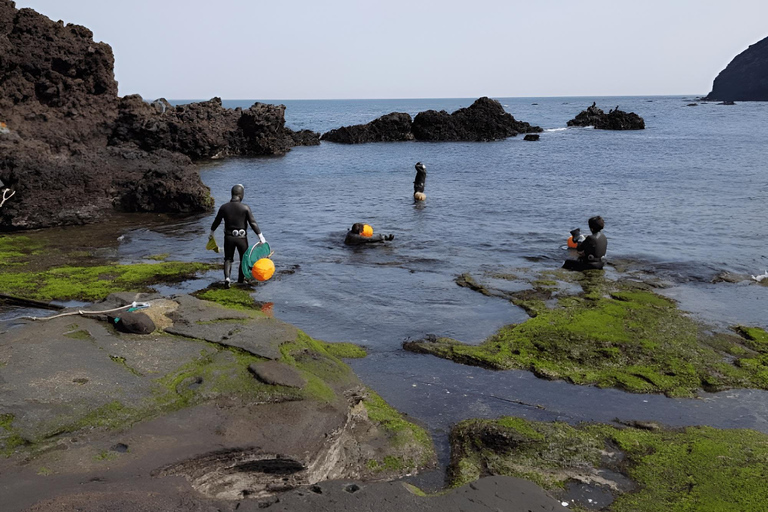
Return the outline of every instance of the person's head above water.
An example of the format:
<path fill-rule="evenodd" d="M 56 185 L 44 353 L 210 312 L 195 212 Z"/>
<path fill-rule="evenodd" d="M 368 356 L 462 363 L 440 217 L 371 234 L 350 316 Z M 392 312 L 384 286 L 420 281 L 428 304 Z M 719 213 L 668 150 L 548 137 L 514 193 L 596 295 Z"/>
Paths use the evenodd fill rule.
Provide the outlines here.
<path fill-rule="evenodd" d="M 243 200 L 244 194 L 244 189 L 243 185 L 239 184 L 233 186 L 231 190 L 232 201 L 236 198 L 241 201 Z"/>
<path fill-rule="evenodd" d="M 364 224 L 362 223 L 357 223 L 353 224 L 350 230 L 353 234 L 361 234 L 364 228 Z"/>
<path fill-rule="evenodd" d="M 417 171 L 424 171 L 426 170 L 426 166 L 422 163 L 421 162 L 417 162 L 415 165 L 415 167 Z"/>
<path fill-rule="evenodd" d="M 601 231 L 604 227 L 604 219 L 600 216 L 594 216 L 589 219 L 588 222 L 589 227 L 592 233 L 597 233 Z"/>

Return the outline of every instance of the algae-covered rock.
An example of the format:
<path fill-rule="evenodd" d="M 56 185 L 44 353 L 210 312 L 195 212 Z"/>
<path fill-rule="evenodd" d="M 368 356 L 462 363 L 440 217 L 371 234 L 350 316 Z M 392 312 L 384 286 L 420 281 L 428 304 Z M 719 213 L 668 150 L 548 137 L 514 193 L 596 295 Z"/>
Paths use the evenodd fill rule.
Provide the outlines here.
<path fill-rule="evenodd" d="M 622 428 L 599 424 L 582 424 L 575 426 L 564 423 L 533 422 L 518 418 L 505 417 L 495 420 L 467 420 L 458 424 L 451 432 L 452 453 L 449 474 L 452 485 L 458 486 L 484 476 L 504 475 L 530 479 L 560 498 L 575 486 L 588 490 L 569 504 L 576 509 L 645 512 L 664 512 L 672 510 L 763 511 L 768 500 L 768 488 L 763 484 L 768 465 L 768 435 L 744 429 L 722 430 L 709 427 L 690 427 L 682 429 L 654 428 Z M 587 501 L 587 497 L 602 494 L 612 496 L 601 505 Z"/>
<path fill-rule="evenodd" d="M 515 368 L 528 370 L 543 378 L 563 379 L 575 384 L 614 387 L 640 393 L 662 393 L 672 396 L 692 396 L 699 388 L 713 391 L 737 387 L 768 388 L 768 360 L 761 351 L 762 344 L 752 339 L 721 333 L 713 333 L 678 310 L 674 302 L 654 292 L 650 286 L 631 281 L 609 281 L 599 271 L 582 273 L 555 273 L 556 281 L 538 278 L 533 289 L 516 292 L 499 292 L 465 277 L 457 283 L 490 295 L 505 295 L 533 316 L 523 323 L 506 326 L 477 347 L 438 337 L 406 343 L 403 347 L 414 352 L 429 353 L 461 363 L 501 370 Z M 576 281 L 581 287 L 581 292 L 573 294 L 556 290 L 558 282 Z"/>
<path fill-rule="evenodd" d="M 151 480 L 151 485 L 166 488 L 179 486 L 177 478 L 158 483 L 153 477 L 183 476 L 189 488 L 212 500 L 264 496 L 329 479 L 383 479 L 399 477 L 435 465 L 435 452 L 427 432 L 409 421 L 364 386 L 339 356 L 360 356 L 360 351 L 314 340 L 301 331 L 255 309 L 233 309 L 189 296 L 173 297 L 176 307 L 168 307 L 168 297 L 138 296 L 138 300 L 163 302 L 164 317 L 174 324 L 150 335 L 123 334 L 96 315 L 66 316 L 13 329 L 0 339 L 0 452 L 10 458 L 0 461 L 0 487 L 23 487 L 22 463 L 53 479 L 75 482 L 106 476 L 113 482 Z M 66 482 L 35 495 L 34 500 L 52 498 L 59 493 L 80 492 Z M 124 303 L 125 295 L 112 295 L 107 302 L 93 305 L 92 309 L 103 310 Z M 109 448 L 120 443 L 129 447 L 118 453 Z M 261 379 L 254 378 L 252 368 L 258 369 Z M 23 492 L 12 503 L 23 503 Z"/>

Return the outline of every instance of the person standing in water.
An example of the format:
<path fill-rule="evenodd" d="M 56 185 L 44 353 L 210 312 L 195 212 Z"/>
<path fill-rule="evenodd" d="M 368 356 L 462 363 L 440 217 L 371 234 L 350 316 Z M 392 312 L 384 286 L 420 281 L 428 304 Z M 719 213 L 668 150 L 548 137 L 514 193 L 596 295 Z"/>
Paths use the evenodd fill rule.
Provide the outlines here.
<path fill-rule="evenodd" d="M 588 222 L 591 234 L 578 244 L 576 248 L 578 259 L 569 259 L 565 261 L 562 268 L 576 271 L 595 269 L 602 269 L 604 265 L 607 248 L 607 239 L 602 231 L 604 227 L 604 221 L 601 216 L 596 216 L 589 219 Z"/>
<path fill-rule="evenodd" d="M 419 162 L 415 164 L 415 168 L 417 172 L 414 182 L 414 199 L 421 201 L 425 200 L 426 196 L 424 192 L 425 188 L 426 174 L 427 176 L 425 164 Z"/>
<path fill-rule="evenodd" d="M 230 276 L 235 250 L 237 250 L 240 262 L 248 247 L 247 229 L 249 225 L 257 235 L 261 243 L 267 243 L 256 221 L 250 208 L 242 202 L 244 195 L 244 186 L 239 184 L 232 187 L 231 192 L 231 200 L 220 207 L 211 227 L 209 238 L 213 237 L 215 231 L 222 221 L 224 221 L 224 267 L 225 285 L 228 289 L 231 284 Z M 238 272 L 238 283 L 243 283 L 245 279 L 241 265 Z"/>

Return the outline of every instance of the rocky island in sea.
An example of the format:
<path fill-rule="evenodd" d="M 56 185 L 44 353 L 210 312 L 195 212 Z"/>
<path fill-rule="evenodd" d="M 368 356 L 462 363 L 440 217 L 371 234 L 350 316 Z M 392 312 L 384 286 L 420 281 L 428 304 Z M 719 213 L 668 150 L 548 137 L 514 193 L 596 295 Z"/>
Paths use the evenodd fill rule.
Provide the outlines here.
<path fill-rule="evenodd" d="M 410 114 L 395 112 L 388 114 L 366 124 L 347 126 L 332 130 L 323 134 L 321 138 L 326 141 L 349 144 L 376 142 L 408 141 L 412 140 L 436 142 L 455 141 L 470 141 L 477 142 L 498 140 L 516 136 L 521 133 L 537 133 L 543 131 L 540 127 L 516 120 L 511 114 L 507 113 L 498 101 L 483 96 L 475 101 L 471 106 L 452 112 L 430 110 L 418 113 L 412 121 Z"/>

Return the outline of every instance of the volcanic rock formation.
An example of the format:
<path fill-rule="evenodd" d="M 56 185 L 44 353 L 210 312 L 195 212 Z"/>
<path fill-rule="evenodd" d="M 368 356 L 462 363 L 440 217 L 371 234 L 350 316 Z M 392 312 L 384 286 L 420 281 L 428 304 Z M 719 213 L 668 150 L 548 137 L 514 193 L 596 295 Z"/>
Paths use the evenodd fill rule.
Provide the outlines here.
<path fill-rule="evenodd" d="M 416 140 L 423 141 L 489 141 L 502 139 L 524 133 L 542 132 L 541 128 L 525 122 L 517 121 L 511 114 L 507 113 L 498 101 L 485 97 L 477 99 L 470 107 L 460 109 L 451 114 L 445 111 L 430 110 L 417 114 L 411 123 L 410 115 L 403 113 L 391 113 L 364 125 L 357 125 L 339 128 L 323 134 L 322 139 L 334 142 L 351 144 L 369 142 Z"/>
<path fill-rule="evenodd" d="M 148 105 L 137 95 L 119 98 L 113 72 L 114 58 L 110 45 L 94 42 L 92 32 L 83 26 L 55 22 L 30 9 L 17 9 L 11 0 L 0 0 L 0 120 L 4 125 L 0 133 L 0 180 L 16 194 L 0 209 L 0 230 L 24 229 L 93 222 L 115 209 L 128 211 L 199 212 L 213 207 L 208 188 L 202 183 L 191 161 L 227 155 L 282 155 L 295 145 L 319 144 L 319 136 L 310 132 L 293 132 L 284 126 L 284 106 L 257 104 L 246 110 L 223 109 L 218 98 L 202 103 L 173 107 L 163 99 Z"/>
<path fill-rule="evenodd" d="M 595 129 L 616 130 L 638 130 L 646 128 L 643 118 L 633 112 L 628 113 L 618 109 L 618 106 L 614 109 L 609 110 L 607 114 L 594 103 L 585 110 L 581 112 L 573 119 L 567 122 L 567 126 L 575 126 L 579 127 L 594 126 Z"/>
<path fill-rule="evenodd" d="M 728 65 L 714 80 L 712 91 L 703 99 L 710 101 L 768 101 L 768 36 L 735 57 Z"/>

